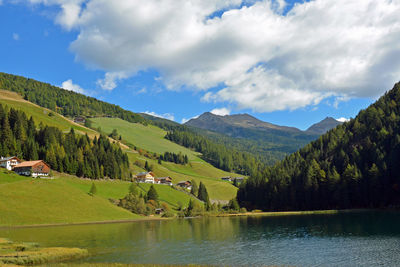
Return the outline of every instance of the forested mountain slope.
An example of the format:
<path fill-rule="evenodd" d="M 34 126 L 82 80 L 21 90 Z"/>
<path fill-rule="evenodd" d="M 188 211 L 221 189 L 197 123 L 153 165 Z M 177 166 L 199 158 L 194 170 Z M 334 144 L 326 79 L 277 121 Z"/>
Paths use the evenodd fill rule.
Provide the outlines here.
<path fill-rule="evenodd" d="M 388 92 L 375 103 L 366 109 L 361 111 L 356 118 L 332 130 L 272 167 L 266 168 L 262 174 L 251 177 L 240 189 L 238 193 L 238 199 L 241 204 L 248 207 L 255 207 L 267 210 L 294 210 L 317 209 L 346 208 L 386 207 L 400 204 L 400 83 L 397 83 L 392 90 Z"/>
<path fill-rule="evenodd" d="M 58 87 L 31 79 L 20 76 L 13 75 L 0 72 L 0 89 L 16 92 L 23 96 L 25 100 L 27 100 L 41 106 L 57 112 L 63 115 L 72 117 L 80 115 L 81 116 L 113 116 L 132 122 L 145 122 L 144 118 L 138 114 L 123 109 L 119 106 L 101 101 L 94 98 L 70 91 L 62 89 Z"/>

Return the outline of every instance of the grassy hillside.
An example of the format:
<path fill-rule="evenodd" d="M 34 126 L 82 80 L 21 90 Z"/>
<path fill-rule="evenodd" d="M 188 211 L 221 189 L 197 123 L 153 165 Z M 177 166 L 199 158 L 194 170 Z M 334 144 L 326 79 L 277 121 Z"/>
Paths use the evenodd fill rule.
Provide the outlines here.
<path fill-rule="evenodd" d="M 111 133 L 113 129 L 117 129 L 123 140 L 140 148 L 146 149 L 151 152 L 162 153 L 167 151 L 176 153 L 181 152 L 188 155 L 190 164 L 184 165 L 176 164 L 168 162 L 163 162 L 161 166 L 154 160 L 149 159 L 136 153 L 128 153 L 132 166 L 130 167 L 136 172 L 144 171 L 133 164 L 136 161 L 143 162 L 148 161 L 149 164 L 154 166 L 154 171 L 157 176 L 170 176 L 175 183 L 184 180 L 196 180 L 198 184 L 201 181 L 206 185 L 211 199 L 225 201 L 232 199 L 236 194 L 237 189 L 229 183 L 220 180 L 221 177 L 235 175 L 216 168 L 199 158 L 200 154 L 184 147 L 178 145 L 164 138 L 166 132 L 158 127 L 152 126 L 145 126 L 141 124 L 127 122 L 117 118 L 92 118 L 94 128 L 99 126 L 103 132 Z"/>
<path fill-rule="evenodd" d="M 49 180 L 25 178 L 19 179 L 11 175 L 2 172 L 0 176 L 0 225 L 18 225 L 41 224 L 64 223 L 72 223 L 96 221 L 136 219 L 141 217 L 114 205 L 105 198 L 101 196 L 90 196 L 85 191 L 73 186 L 68 182 L 61 179 Z M 11 181 L 15 178 L 15 182 Z"/>
<path fill-rule="evenodd" d="M 96 196 L 106 199 L 120 199 L 126 196 L 129 190 L 130 182 L 114 180 L 103 181 L 95 180 L 81 179 L 71 176 L 66 177 L 65 173 L 60 175 L 56 175 L 61 179 L 57 179 L 53 181 L 55 184 L 66 185 L 73 187 L 80 190 L 84 193 L 88 193 L 93 182 L 95 183 L 97 190 Z M 188 194 L 174 189 L 169 186 L 163 185 L 159 185 L 155 184 L 154 186 L 159 196 L 159 200 L 168 204 L 172 208 L 178 208 L 180 202 L 186 207 L 192 197 Z M 144 195 L 150 189 L 150 184 L 139 184 L 139 188 Z"/>
<path fill-rule="evenodd" d="M 117 129 L 119 134 L 122 136 L 123 140 L 138 147 L 149 151 L 158 153 L 171 152 L 177 153 L 180 152 L 187 155 L 191 161 L 203 161 L 197 157 L 200 154 L 165 139 L 166 131 L 163 130 L 155 126 L 144 126 L 143 124 L 127 122 L 118 118 L 93 118 L 92 120 L 94 129 L 100 127 L 103 132 L 107 133 L 111 133 L 113 129 Z"/>
<path fill-rule="evenodd" d="M 21 96 L 16 93 L 4 90 L 0 90 L 0 103 L 6 105 L 10 108 L 14 108 L 25 112 L 28 116 L 32 116 L 36 124 L 42 123 L 45 125 L 51 126 L 59 128 L 64 131 L 69 131 L 72 126 L 75 130 L 80 133 L 88 133 L 89 136 L 93 136 L 97 134 L 95 131 L 75 123 L 73 121 L 69 120 L 55 112 L 39 106 L 23 99 Z"/>

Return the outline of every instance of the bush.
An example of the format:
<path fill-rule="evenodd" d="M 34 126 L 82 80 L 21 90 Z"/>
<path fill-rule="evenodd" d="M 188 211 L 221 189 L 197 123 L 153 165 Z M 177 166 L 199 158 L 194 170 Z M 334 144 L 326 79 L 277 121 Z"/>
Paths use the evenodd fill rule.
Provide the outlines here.
<path fill-rule="evenodd" d="M 245 207 L 241 207 L 243 208 L 240 208 L 240 213 L 246 213 L 247 211 Z"/>
<path fill-rule="evenodd" d="M 175 217 L 174 213 L 171 212 L 171 211 L 167 211 L 161 216 L 167 218 Z"/>

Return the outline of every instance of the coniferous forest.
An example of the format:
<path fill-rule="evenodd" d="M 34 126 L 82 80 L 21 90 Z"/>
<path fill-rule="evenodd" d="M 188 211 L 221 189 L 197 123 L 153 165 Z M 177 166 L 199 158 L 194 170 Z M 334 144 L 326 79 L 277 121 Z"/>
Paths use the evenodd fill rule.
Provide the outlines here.
<path fill-rule="evenodd" d="M 106 136 L 101 135 L 92 140 L 86 135 L 75 134 L 73 128 L 69 133 L 65 134 L 57 128 L 40 125 L 36 126 L 32 117 L 28 118 L 25 113 L 12 108 L 10 109 L 0 104 L 0 156 L 16 156 L 24 160 L 43 160 L 50 165 L 52 169 L 57 171 L 94 179 L 107 177 L 113 179 L 125 179 L 130 178 L 128 157 L 117 144 L 112 144 Z"/>
<path fill-rule="evenodd" d="M 265 210 L 305 210 L 347 208 L 369 208 L 395 206 L 400 205 L 400 83 L 397 83 L 392 90 L 388 92 L 375 103 L 368 108 L 360 112 L 356 118 L 330 131 L 315 141 L 271 167 L 266 168 L 262 173 L 249 178 L 247 182 L 240 187 L 237 198 L 242 205 L 251 208 L 259 208 Z"/>
<path fill-rule="evenodd" d="M 125 110 L 118 106 L 113 104 L 107 103 L 85 95 L 70 91 L 61 89 L 52 85 L 23 77 L 0 72 L 0 88 L 18 93 L 24 97 L 24 99 L 46 108 L 50 109 L 63 115 L 72 117 L 79 116 L 110 116 L 117 117 L 130 122 L 136 122 L 145 123 L 146 120 L 138 114 Z"/>

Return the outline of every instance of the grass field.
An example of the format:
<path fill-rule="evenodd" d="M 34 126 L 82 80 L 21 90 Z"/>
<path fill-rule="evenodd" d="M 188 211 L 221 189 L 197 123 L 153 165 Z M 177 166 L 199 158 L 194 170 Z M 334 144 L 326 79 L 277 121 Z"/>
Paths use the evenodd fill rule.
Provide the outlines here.
<path fill-rule="evenodd" d="M 151 152 L 162 153 L 167 151 L 176 153 L 181 152 L 188 155 L 190 164 L 184 165 L 176 164 L 168 162 L 163 162 L 161 166 L 155 161 L 144 157 L 136 153 L 128 153 L 131 162 L 139 161 L 143 163 L 146 161 L 150 164 L 154 166 L 154 171 L 157 176 L 170 176 L 174 183 L 184 180 L 196 180 L 199 184 L 201 180 L 208 189 L 209 195 L 212 200 L 225 202 L 235 197 L 237 189 L 229 183 L 220 180 L 221 177 L 228 176 L 235 176 L 236 174 L 226 172 L 214 167 L 200 158 L 198 153 L 169 141 L 164 138 L 166 132 L 158 127 L 152 126 L 145 126 L 141 124 L 132 123 L 116 118 L 96 118 L 92 119 L 94 127 L 100 127 L 103 132 L 111 133 L 113 129 L 117 129 L 123 140 Z M 137 173 L 144 170 L 132 164 L 131 168 Z"/>
<path fill-rule="evenodd" d="M 71 185 L 71 183 L 62 179 L 47 180 L 41 179 L 35 179 L 17 180 L 13 183 L 8 180 L 13 178 L 11 178 L 4 174 L 0 176 L 0 226 L 15 225 L 48 224 L 89 222 L 94 221 L 121 220 L 136 219 L 141 217 L 114 205 L 104 197 L 100 196 L 90 196 L 83 190 Z M 7 180 L 7 182 L 2 181 Z"/>
<path fill-rule="evenodd" d="M 159 128 L 151 125 L 147 126 L 136 123 L 132 123 L 116 118 L 92 118 L 94 128 L 100 127 L 102 131 L 109 134 L 113 129 L 117 129 L 123 140 L 145 150 L 157 153 L 172 152 L 176 153 L 181 152 L 187 155 L 191 161 L 203 161 L 198 156 L 199 154 L 191 150 L 174 143 L 164 138 L 166 132 Z"/>
<path fill-rule="evenodd" d="M 6 105 L 10 108 L 14 108 L 25 112 L 28 116 L 32 116 L 34 120 L 37 125 L 41 122 L 45 125 L 51 126 L 59 128 L 64 131 L 69 131 L 72 126 L 77 132 L 84 133 L 88 133 L 89 136 L 93 136 L 98 134 L 92 130 L 75 123 L 52 111 L 41 107 L 23 99 L 21 96 L 13 92 L 2 90 L 0 90 L 0 104 Z M 48 116 L 51 112 L 54 116 Z"/>
<path fill-rule="evenodd" d="M 229 175 L 234 175 L 219 170 L 207 163 L 196 162 L 192 162 L 191 165 L 181 165 L 168 162 L 163 162 L 161 166 L 154 160 L 149 159 L 136 153 L 127 153 L 131 164 L 136 161 L 141 161 L 142 163 L 146 161 L 151 165 L 153 165 L 155 174 L 160 177 L 165 176 L 170 176 L 173 180 L 174 183 L 185 180 L 191 181 L 193 178 L 199 185 L 200 181 L 204 183 L 208 191 L 210 199 L 224 203 L 236 196 L 237 188 L 231 184 L 218 179 L 221 177 Z"/>
<path fill-rule="evenodd" d="M 56 173 L 55 179 L 34 179 L 17 175 L 0 168 L 0 226 L 13 225 L 72 223 L 119 220 L 139 219 L 145 217 L 133 214 L 112 204 L 108 199 L 122 199 L 129 191 L 130 182 L 114 180 L 94 180 L 82 179 L 69 175 Z M 176 209 L 181 204 L 186 207 L 192 197 L 189 194 L 176 190 L 169 186 L 163 185 L 154 185 L 159 196 L 159 200 L 168 204 L 172 209 Z M 97 190 L 97 194 L 93 197 L 88 194 L 90 190 L 92 183 L 95 183 Z M 140 188 L 143 194 L 147 193 L 151 184 L 140 184 Z"/>
<path fill-rule="evenodd" d="M 129 190 L 130 182 L 114 180 L 100 180 L 102 181 L 96 180 L 95 181 L 91 180 L 75 178 L 71 176 L 66 177 L 65 173 L 60 175 L 56 175 L 61 178 L 54 180 L 54 183 L 62 185 L 67 183 L 69 187 L 70 186 L 80 190 L 85 193 L 89 192 L 91 186 L 94 181 L 97 189 L 97 196 L 106 199 L 120 199 L 126 196 Z M 191 197 L 183 192 L 174 189 L 169 186 L 153 184 L 159 196 L 159 200 L 166 203 L 173 208 L 177 208 L 179 202 L 185 206 L 188 204 Z M 150 184 L 139 184 L 139 188 L 144 195 L 150 189 Z"/>

